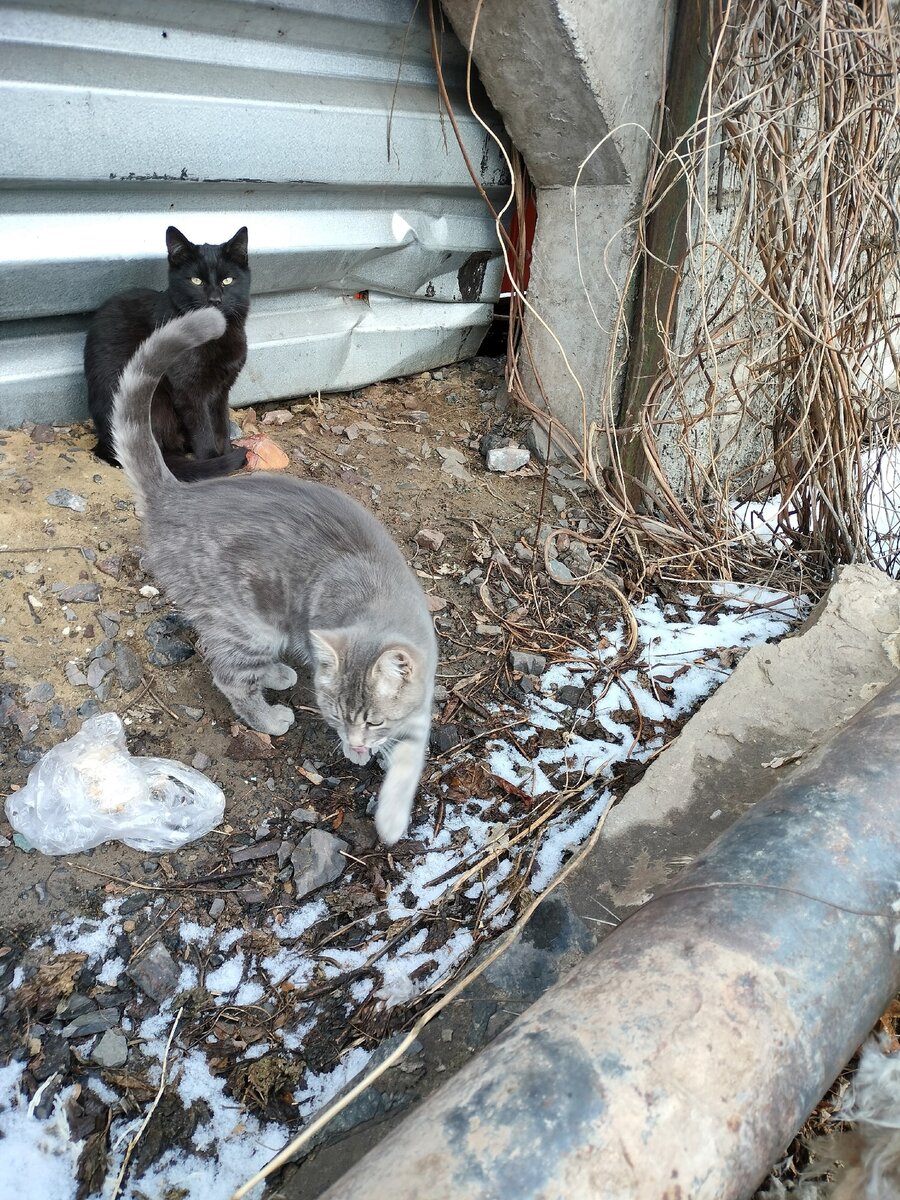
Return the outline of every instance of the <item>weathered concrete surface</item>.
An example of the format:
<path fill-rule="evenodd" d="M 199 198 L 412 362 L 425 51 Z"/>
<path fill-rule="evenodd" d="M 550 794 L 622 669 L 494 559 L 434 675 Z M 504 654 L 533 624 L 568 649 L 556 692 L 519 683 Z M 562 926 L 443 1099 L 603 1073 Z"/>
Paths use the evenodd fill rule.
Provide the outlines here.
<path fill-rule="evenodd" d="M 537 189 L 537 219 L 528 298 L 560 340 L 585 393 L 585 405 L 552 338 L 530 314 L 525 320 L 552 415 L 580 439 L 585 424 L 600 418 L 610 347 L 610 327 L 631 254 L 631 240 L 620 235 L 642 194 L 648 158 L 650 131 L 660 96 L 668 37 L 664 0 L 648 0 L 630 7 L 608 0 L 492 0 L 481 8 L 473 51 L 483 84 L 527 165 Z M 441 0 L 459 39 L 468 47 L 477 0 Z M 541 394 L 533 375 L 526 371 L 526 385 L 535 404 L 541 404 Z M 590 302 L 580 281 L 574 219 L 577 204 L 581 268 Z M 612 134 L 592 156 L 575 191 L 579 167 L 611 130 Z M 538 435 L 534 442 L 543 449 L 547 437 Z"/>
<path fill-rule="evenodd" d="M 595 923 L 609 917 L 606 907 L 621 915 L 641 904 L 767 792 L 801 758 L 839 728 L 900 671 L 900 584 L 871 566 L 842 567 L 828 595 L 796 633 L 777 644 L 751 648 L 728 679 L 689 722 L 675 742 L 609 814 L 600 844 L 564 885 L 575 910 L 593 922 L 601 935 L 608 928 Z"/>

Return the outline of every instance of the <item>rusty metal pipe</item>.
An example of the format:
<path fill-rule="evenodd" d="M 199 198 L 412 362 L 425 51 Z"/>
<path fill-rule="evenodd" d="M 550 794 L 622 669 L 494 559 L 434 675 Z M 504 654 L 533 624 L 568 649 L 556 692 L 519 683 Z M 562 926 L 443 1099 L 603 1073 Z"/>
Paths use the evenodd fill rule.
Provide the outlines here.
<path fill-rule="evenodd" d="M 327 1192 L 327 1200 L 540 1200 L 740 1200 L 753 1192 L 900 986 L 900 958 L 895 948 L 900 872 L 900 680 L 888 686 L 843 729 L 724 835 L 679 879 L 624 922 L 563 981 L 554 987 Z"/>

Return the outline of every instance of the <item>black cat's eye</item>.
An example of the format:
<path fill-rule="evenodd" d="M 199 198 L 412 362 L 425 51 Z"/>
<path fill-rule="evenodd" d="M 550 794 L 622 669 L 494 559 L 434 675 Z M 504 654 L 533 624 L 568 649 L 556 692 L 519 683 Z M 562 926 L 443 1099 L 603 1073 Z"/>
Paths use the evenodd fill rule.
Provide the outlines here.
<path fill-rule="evenodd" d="M 368 728 L 378 728 L 384 725 L 384 720 L 380 720 L 378 721 L 366 721 L 365 723 Z"/>
<path fill-rule="evenodd" d="M 192 277 L 190 281 L 193 285 L 198 286 L 202 286 L 202 280 L 198 277 Z"/>
<path fill-rule="evenodd" d="M 234 282 L 232 277 L 225 277 L 221 282 L 223 286 L 229 286 Z"/>

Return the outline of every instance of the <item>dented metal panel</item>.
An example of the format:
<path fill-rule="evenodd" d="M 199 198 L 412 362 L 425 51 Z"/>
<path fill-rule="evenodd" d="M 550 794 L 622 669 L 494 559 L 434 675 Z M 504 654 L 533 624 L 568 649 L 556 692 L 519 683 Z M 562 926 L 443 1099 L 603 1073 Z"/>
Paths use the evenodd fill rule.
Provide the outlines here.
<path fill-rule="evenodd" d="M 349 386 L 436 366 L 476 351 L 498 292 L 502 267 L 493 223 L 469 176 L 437 93 L 426 10 L 414 0 L 284 0 L 277 4 L 243 0 L 49 2 L 22 0 L 0 8 L 0 101 L 4 115 L 4 151 L 0 160 L 0 423 L 68 418 L 85 411 L 79 361 L 87 315 L 112 293 L 130 286 L 164 286 L 164 229 L 173 222 L 195 241 L 225 240 L 243 223 L 249 226 L 254 289 L 248 366 L 233 394 L 236 404 Z M 468 113 L 464 93 L 465 54 L 448 30 L 442 35 L 445 70 L 469 154 L 489 192 L 501 195 L 506 171 L 495 144 Z"/>

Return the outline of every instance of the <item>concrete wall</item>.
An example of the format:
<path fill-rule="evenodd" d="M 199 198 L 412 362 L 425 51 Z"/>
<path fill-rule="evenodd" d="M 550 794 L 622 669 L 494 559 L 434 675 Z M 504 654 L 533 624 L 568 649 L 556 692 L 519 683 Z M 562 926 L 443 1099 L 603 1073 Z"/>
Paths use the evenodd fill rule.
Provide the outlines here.
<path fill-rule="evenodd" d="M 634 125 L 651 130 L 661 93 L 668 34 L 665 0 L 645 0 L 629 7 L 614 0 L 492 0 L 481 7 L 473 53 L 485 88 L 525 161 L 537 189 L 537 215 L 529 300 L 556 333 L 585 392 L 585 405 L 553 340 L 530 314 L 526 325 L 552 415 L 579 437 L 587 424 L 604 419 L 604 390 L 611 345 L 610 328 L 630 257 L 632 241 L 621 234 L 642 195 L 649 150 L 648 136 Z M 468 45 L 477 0 L 441 0 L 462 44 Z M 576 193 L 575 182 L 581 162 L 611 130 L 616 130 L 584 171 Z M 580 281 L 575 231 L 576 203 L 582 272 L 596 318 Z M 526 380 L 533 402 L 541 404 L 540 389 L 529 373 Z"/>

